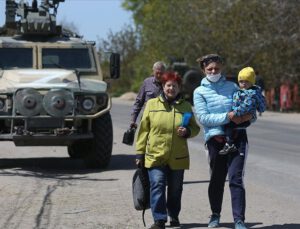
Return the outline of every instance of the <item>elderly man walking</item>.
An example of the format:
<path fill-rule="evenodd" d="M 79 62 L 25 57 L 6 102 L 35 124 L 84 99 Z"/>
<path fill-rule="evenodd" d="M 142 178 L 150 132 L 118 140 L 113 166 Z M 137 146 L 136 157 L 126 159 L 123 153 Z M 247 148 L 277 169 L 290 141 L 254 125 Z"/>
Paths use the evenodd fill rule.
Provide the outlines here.
<path fill-rule="evenodd" d="M 132 111 L 131 116 L 131 122 L 130 127 L 135 128 L 137 127 L 136 121 L 141 110 L 147 101 L 152 98 L 156 98 L 157 96 L 161 94 L 162 90 L 161 81 L 161 77 L 164 72 L 165 72 L 166 68 L 165 64 L 161 61 L 159 61 L 154 63 L 153 68 L 153 72 L 151 76 L 146 78 L 143 83 L 136 98 Z"/>

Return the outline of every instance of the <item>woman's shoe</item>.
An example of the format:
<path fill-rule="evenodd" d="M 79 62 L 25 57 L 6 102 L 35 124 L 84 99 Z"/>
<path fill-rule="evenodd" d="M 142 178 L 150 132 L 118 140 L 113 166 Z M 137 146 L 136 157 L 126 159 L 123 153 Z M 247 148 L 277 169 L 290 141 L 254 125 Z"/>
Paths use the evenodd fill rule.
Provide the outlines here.
<path fill-rule="evenodd" d="M 235 222 L 235 229 L 247 229 L 247 228 L 242 220 L 239 220 Z"/>
<path fill-rule="evenodd" d="M 210 220 L 208 224 L 208 228 L 215 228 L 219 227 L 220 217 L 220 215 L 215 213 L 210 216 Z"/>
<path fill-rule="evenodd" d="M 180 226 L 180 222 L 178 218 L 179 217 L 171 217 L 170 220 L 170 227 L 179 227 Z"/>
<path fill-rule="evenodd" d="M 161 220 L 157 220 L 159 221 L 155 221 L 155 223 L 148 229 L 165 229 L 165 221 Z"/>

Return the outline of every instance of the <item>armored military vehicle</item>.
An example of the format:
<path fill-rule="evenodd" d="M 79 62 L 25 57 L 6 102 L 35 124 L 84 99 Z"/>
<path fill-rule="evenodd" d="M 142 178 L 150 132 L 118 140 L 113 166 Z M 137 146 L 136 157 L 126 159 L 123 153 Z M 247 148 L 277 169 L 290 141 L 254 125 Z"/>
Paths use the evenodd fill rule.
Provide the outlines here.
<path fill-rule="evenodd" d="M 177 72 L 182 78 L 182 93 L 185 99 L 191 103 L 192 105 L 193 103 L 193 93 L 195 89 L 199 86 L 202 79 L 201 70 L 197 67 L 192 67 L 187 64 L 183 58 L 177 58 L 171 57 L 170 60 L 169 68 Z"/>
<path fill-rule="evenodd" d="M 112 152 L 113 136 L 112 122 L 110 113 L 111 99 L 107 92 L 107 84 L 102 73 L 97 52 L 95 46 L 95 42 L 84 41 L 80 36 L 74 36 L 70 33 L 66 34 L 61 26 L 56 25 L 56 13 L 60 2 L 65 0 L 42 0 L 40 4 L 35 0 L 33 0 L 31 5 L 22 1 L 6 0 L 6 22 L 0 33 L 0 141 L 13 141 L 16 146 L 67 146 L 70 158 L 83 158 L 89 168 L 104 168 L 109 164 Z M 113 52 L 110 57 L 110 78 L 118 78 L 120 71 L 120 55 Z"/>

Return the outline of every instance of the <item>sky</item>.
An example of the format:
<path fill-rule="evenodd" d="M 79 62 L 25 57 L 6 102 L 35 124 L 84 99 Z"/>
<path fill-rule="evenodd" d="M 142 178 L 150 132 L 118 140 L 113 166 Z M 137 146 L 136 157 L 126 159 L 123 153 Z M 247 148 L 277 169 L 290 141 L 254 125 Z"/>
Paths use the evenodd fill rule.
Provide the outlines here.
<path fill-rule="evenodd" d="M 124 10 L 121 6 L 123 0 L 65 0 L 65 2 L 60 3 L 58 10 L 57 17 L 58 24 L 63 21 L 68 24 L 73 23 L 79 31 L 79 34 L 84 36 L 85 39 L 88 40 L 98 41 L 98 38 L 103 39 L 107 38 L 109 31 L 116 32 L 120 31 L 123 27 L 130 24 L 132 25 L 133 21 L 131 12 Z M 0 0 L 0 27 L 5 23 L 5 0 Z M 29 2 L 31 6 L 31 0 L 27 0 L 24 2 Z"/>

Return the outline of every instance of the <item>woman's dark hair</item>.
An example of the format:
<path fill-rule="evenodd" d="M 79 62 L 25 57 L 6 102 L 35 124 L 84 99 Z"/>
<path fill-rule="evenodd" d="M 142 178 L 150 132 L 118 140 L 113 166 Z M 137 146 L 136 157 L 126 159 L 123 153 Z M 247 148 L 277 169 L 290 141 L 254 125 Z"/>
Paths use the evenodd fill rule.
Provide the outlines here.
<path fill-rule="evenodd" d="M 203 69 L 209 64 L 213 62 L 219 63 L 223 64 L 223 59 L 217 54 L 209 54 L 207 55 L 206 55 L 197 59 L 196 61 L 200 64 L 201 69 Z"/>
<path fill-rule="evenodd" d="M 177 73 L 173 71 L 167 71 L 162 75 L 161 82 L 163 84 L 164 84 L 168 81 L 173 81 L 177 82 L 179 86 L 181 85 L 182 81 L 182 80 L 181 76 Z"/>

